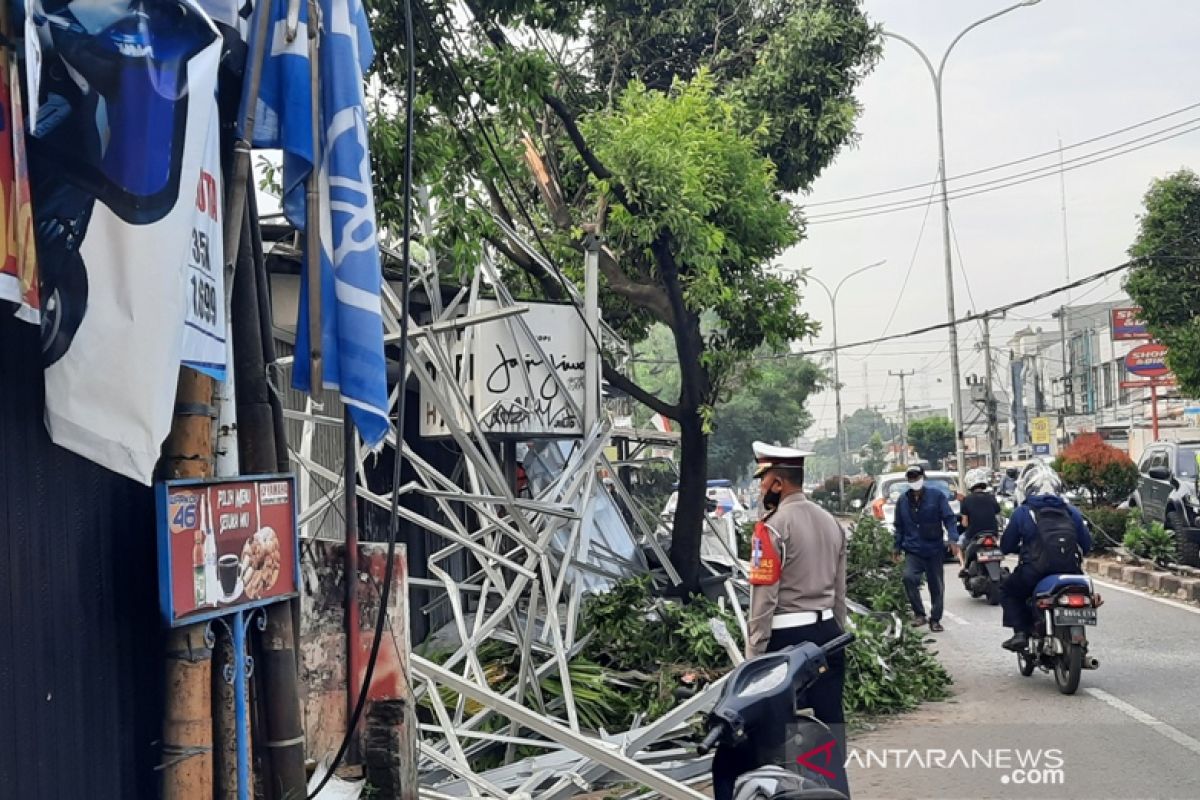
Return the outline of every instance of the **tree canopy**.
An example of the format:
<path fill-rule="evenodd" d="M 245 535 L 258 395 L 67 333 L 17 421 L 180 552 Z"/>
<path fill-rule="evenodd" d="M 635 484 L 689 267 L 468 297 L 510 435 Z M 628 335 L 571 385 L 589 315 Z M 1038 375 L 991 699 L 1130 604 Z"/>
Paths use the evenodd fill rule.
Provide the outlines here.
<path fill-rule="evenodd" d="M 1200 177 L 1193 171 L 1185 169 L 1154 182 L 1144 197 L 1144 212 L 1139 221 L 1139 234 L 1128 252 L 1133 262 L 1124 282 L 1125 289 L 1141 308 L 1141 316 L 1153 336 L 1168 348 L 1167 362 L 1178 378 L 1181 389 L 1192 396 L 1200 394 Z"/>
<path fill-rule="evenodd" d="M 506 258 L 510 285 L 519 296 L 564 296 L 557 270 L 578 281 L 589 230 L 600 235 L 601 306 L 606 321 L 630 341 L 643 339 L 654 320 L 669 327 L 681 376 L 677 399 L 666 401 L 606 363 L 604 376 L 611 386 L 678 422 L 682 438 L 680 493 L 670 553 L 688 589 L 697 589 L 708 433 L 713 429 L 714 407 L 748 355 L 764 347 L 776 351 L 816 330 L 799 308 L 799 282 L 769 273 L 770 261 L 802 239 L 803 220 L 786 193 L 803 190 L 852 141 L 859 107 L 853 93 L 879 56 L 879 31 L 866 20 L 858 0 L 688 0 L 466 0 L 465 7 L 435 0 L 414 5 L 418 63 L 417 180 L 430 188 L 429 251 L 443 274 L 467 271 L 485 243 Z M 369 0 L 379 54 L 376 72 L 380 99 L 371 122 L 374 166 L 382 226 L 395 230 L 399 214 L 403 119 L 392 112 L 404 88 L 403 7 L 397 0 Z M 706 312 L 715 324 L 701 327 Z"/>
<path fill-rule="evenodd" d="M 880 434 L 876 431 L 871 437 L 867 444 L 863 449 L 865 457 L 862 462 L 862 468 L 865 474 L 870 477 L 875 477 L 881 474 L 886 467 L 886 449 L 885 444 Z"/>
<path fill-rule="evenodd" d="M 955 442 L 954 427 L 951 421 L 944 417 L 930 417 L 909 422 L 907 433 L 908 442 L 921 458 L 931 461 L 940 466 L 944 458 L 955 451 Z"/>

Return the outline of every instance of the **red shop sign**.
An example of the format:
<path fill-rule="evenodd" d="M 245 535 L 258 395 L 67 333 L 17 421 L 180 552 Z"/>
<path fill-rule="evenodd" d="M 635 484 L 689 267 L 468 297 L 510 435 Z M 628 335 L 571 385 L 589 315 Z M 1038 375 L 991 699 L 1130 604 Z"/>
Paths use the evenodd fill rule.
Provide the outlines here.
<path fill-rule="evenodd" d="M 1166 363 L 1167 348 L 1164 344 L 1150 343 L 1136 347 L 1125 356 L 1125 365 L 1128 372 L 1146 378 L 1161 378 L 1170 374 L 1170 370 Z"/>
<path fill-rule="evenodd" d="M 166 622 L 174 627 L 230 614 L 235 610 L 267 605 L 296 595 L 299 581 L 294 478 L 290 474 L 203 481 L 170 481 L 157 485 L 160 605 Z"/>

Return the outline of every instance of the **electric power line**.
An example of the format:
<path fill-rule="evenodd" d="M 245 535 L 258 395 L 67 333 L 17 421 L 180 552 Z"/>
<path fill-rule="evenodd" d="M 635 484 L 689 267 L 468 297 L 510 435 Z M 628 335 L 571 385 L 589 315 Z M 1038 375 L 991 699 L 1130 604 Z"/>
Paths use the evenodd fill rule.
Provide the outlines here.
<path fill-rule="evenodd" d="M 1091 159 L 1060 168 L 1057 164 L 1031 171 L 1051 170 L 1027 177 L 1022 173 L 971 186 L 961 187 L 947 195 L 947 200 L 959 200 L 1024 184 L 1102 162 L 1186 135 L 1200 129 L 1200 123 L 1185 129 L 1127 149 L 1094 158 L 1089 157 L 1107 151 L 1103 150 L 1079 158 Z M 807 219 L 807 225 L 820 225 L 884 215 L 923 207 L 931 202 L 910 199 L 899 201 L 812 216 Z M 1108 150 L 1126 146 L 1140 140 L 1131 140 Z M 1182 125 L 1198 122 L 1200 118 L 1195 118 Z M 1147 136 L 1158 136 L 1162 131 Z"/>
<path fill-rule="evenodd" d="M 948 177 L 947 183 L 1055 155 L 1064 150 L 1070 150 L 1124 133 L 1200 107 L 1200 103 L 1194 103 L 1176 110 L 1115 130 L 1057 148 L 999 164 Z M 899 193 L 930 186 L 937 187 L 938 183 L 936 178 L 929 182 L 915 184 L 830 200 L 806 204 L 810 208 L 825 206 Z"/>

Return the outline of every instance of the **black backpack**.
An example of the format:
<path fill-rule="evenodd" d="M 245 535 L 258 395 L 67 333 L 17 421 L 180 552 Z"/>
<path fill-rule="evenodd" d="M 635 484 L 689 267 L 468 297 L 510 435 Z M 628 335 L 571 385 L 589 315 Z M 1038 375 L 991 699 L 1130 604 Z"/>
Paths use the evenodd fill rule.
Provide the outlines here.
<path fill-rule="evenodd" d="M 1038 572 L 1043 574 L 1079 572 L 1080 566 L 1078 551 L 1079 547 L 1078 537 L 1074 522 L 1066 508 L 1047 507 L 1040 509 L 1031 509 L 1038 532 L 1029 546 L 1029 562 Z"/>

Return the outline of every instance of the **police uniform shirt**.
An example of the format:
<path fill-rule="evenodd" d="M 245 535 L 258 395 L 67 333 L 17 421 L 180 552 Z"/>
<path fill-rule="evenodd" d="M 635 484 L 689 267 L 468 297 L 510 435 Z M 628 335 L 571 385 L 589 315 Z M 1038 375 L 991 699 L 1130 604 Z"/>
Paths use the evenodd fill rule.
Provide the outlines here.
<path fill-rule="evenodd" d="M 797 492 L 784 498 L 776 509 L 764 522 L 781 562 L 780 579 L 772 584 L 752 586 L 748 639 L 746 651 L 748 657 L 765 653 L 771 637 L 773 618 L 778 615 L 804 611 L 815 612 L 832 610 L 837 621 L 844 629 L 846 616 L 846 535 L 840 524 L 827 511 Z"/>

